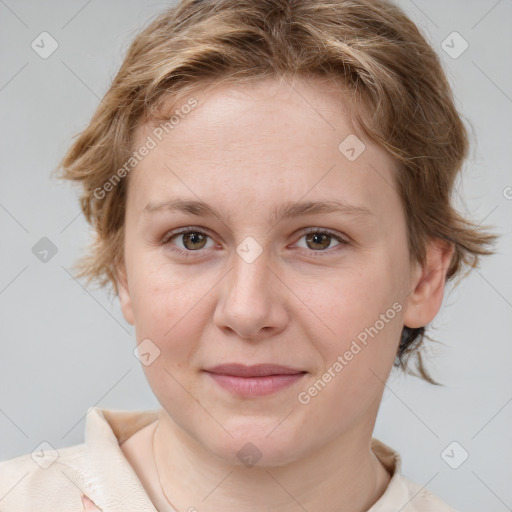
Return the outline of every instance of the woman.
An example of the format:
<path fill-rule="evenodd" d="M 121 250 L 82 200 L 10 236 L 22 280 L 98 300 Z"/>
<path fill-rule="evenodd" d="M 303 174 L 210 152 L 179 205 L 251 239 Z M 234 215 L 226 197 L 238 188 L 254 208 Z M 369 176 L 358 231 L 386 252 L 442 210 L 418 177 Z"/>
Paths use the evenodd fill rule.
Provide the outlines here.
<path fill-rule="evenodd" d="M 385 384 L 394 363 L 406 369 L 409 356 L 417 356 L 417 373 L 433 383 L 418 354 L 425 328 L 440 310 L 446 281 L 458 275 L 465 264 L 473 268 L 495 238 L 459 215 L 450 202 L 452 187 L 468 149 L 467 136 L 437 56 L 414 25 L 396 6 L 383 1 L 185 0 L 160 15 L 136 37 L 118 73 L 90 123 L 62 160 L 63 177 L 83 184 L 82 210 L 99 235 L 82 264 L 80 275 L 112 285 L 127 322 L 135 326 L 138 354 L 150 385 L 162 408 L 158 411 L 115 411 L 88 409 L 85 443 L 54 452 L 42 450 L 0 464 L 2 511 L 40 510 L 279 511 L 448 511 L 455 510 L 432 493 L 400 475 L 400 455 L 371 436 Z"/>

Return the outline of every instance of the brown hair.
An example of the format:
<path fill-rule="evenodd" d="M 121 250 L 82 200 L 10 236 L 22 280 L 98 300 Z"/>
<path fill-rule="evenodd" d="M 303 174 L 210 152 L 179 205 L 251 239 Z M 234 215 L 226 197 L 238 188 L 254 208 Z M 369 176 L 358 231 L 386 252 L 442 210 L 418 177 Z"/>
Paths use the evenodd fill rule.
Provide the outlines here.
<path fill-rule="evenodd" d="M 132 42 L 120 69 L 85 130 L 80 134 L 60 163 L 63 178 L 82 183 L 81 208 L 88 222 L 95 228 L 96 234 L 90 253 L 77 264 L 78 276 L 97 281 L 102 286 L 110 283 L 117 295 L 115 272 L 123 257 L 123 230 L 127 180 L 126 162 L 134 155 L 132 144 L 134 130 L 143 122 L 165 119 L 161 111 L 170 98 L 175 106 L 179 100 L 205 84 L 239 84 L 267 78 L 319 76 L 339 80 L 350 95 L 351 115 L 362 133 L 390 153 L 397 161 L 396 186 L 402 199 L 407 222 L 410 258 L 424 264 L 426 243 L 432 236 L 449 242 L 456 248 L 446 276 L 448 280 L 461 273 L 463 264 L 476 268 L 480 255 L 494 254 L 488 247 L 497 238 L 457 213 L 451 203 L 454 181 L 468 153 L 468 137 L 438 57 L 412 21 L 396 6 L 385 0 L 183 0 L 178 4 L 158 15 Z M 421 377 L 435 384 L 425 370 L 419 349 L 425 335 L 425 328 L 404 327 L 395 365 L 417 375 L 406 366 L 409 355 L 417 354 L 417 369 Z"/>

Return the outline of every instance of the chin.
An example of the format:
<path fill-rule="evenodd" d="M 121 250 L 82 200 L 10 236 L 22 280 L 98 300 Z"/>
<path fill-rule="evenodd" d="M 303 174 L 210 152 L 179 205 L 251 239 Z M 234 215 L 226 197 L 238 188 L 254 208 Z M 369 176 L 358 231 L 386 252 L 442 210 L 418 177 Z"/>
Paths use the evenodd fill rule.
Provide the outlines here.
<path fill-rule="evenodd" d="M 243 418 L 243 421 L 238 421 L 236 427 L 227 428 L 233 437 L 225 436 L 209 439 L 205 446 L 211 451 L 233 465 L 249 467 L 271 467 L 282 466 L 294 462 L 301 454 L 304 449 L 304 439 L 296 431 L 292 433 L 289 428 L 281 424 L 276 428 L 279 422 L 274 419 L 258 422 L 250 418 Z"/>

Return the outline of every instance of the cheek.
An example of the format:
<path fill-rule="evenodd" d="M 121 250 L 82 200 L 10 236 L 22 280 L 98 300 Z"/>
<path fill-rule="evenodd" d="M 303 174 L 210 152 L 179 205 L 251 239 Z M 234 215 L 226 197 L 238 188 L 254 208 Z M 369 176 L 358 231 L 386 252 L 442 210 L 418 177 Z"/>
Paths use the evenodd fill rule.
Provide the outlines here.
<path fill-rule="evenodd" d="M 319 414 L 343 415 L 348 410 L 363 410 L 370 402 L 378 397 L 394 360 L 402 327 L 403 308 L 398 275 L 399 265 L 391 257 L 371 261 L 354 271 L 348 271 L 324 281 L 323 292 L 318 288 L 310 288 L 307 303 L 308 307 L 322 320 L 320 330 L 319 323 L 313 315 L 308 315 L 313 321 L 302 323 L 309 339 L 315 343 L 317 352 L 321 355 L 322 366 L 314 377 L 315 385 L 307 394 L 318 406 Z"/>
<path fill-rule="evenodd" d="M 205 324 L 212 315 L 209 293 L 215 281 L 204 276 L 197 276 L 197 269 L 194 276 L 191 267 L 183 269 L 165 262 L 158 264 L 148 260 L 140 264 L 133 277 L 132 295 L 137 343 L 148 338 L 156 345 L 164 357 L 160 358 L 157 367 L 165 361 L 166 367 L 185 366 L 190 363 L 191 356 L 198 347 Z"/>
<path fill-rule="evenodd" d="M 335 436 L 341 428 L 347 428 L 362 415 L 380 401 L 385 382 L 392 367 L 401 330 L 401 306 L 398 302 L 392 303 L 378 296 L 371 302 L 366 301 L 363 308 L 356 300 L 365 300 L 365 295 L 353 293 L 353 300 L 344 298 L 338 300 L 336 310 L 331 312 L 328 321 L 337 334 L 323 337 L 309 338 L 315 341 L 317 350 L 321 354 L 323 366 L 311 378 L 301 390 L 297 398 L 300 408 L 305 408 L 308 418 L 315 418 L 311 423 L 312 428 L 319 424 L 327 425 L 324 435 Z"/>
<path fill-rule="evenodd" d="M 397 280 L 393 271 L 383 262 L 379 265 L 367 265 L 363 268 L 345 271 L 322 279 L 322 287 L 309 287 L 304 302 L 311 311 L 309 317 L 322 325 L 322 330 L 327 336 L 314 336 L 320 343 L 325 340 L 324 352 L 338 352 L 376 323 L 379 331 L 386 331 L 390 325 L 399 323 L 398 312 L 399 306 L 393 307 L 393 303 L 400 302 L 401 296 L 399 288 L 396 284 Z M 383 327 L 380 315 L 385 315 Z"/>
<path fill-rule="evenodd" d="M 157 326 L 163 329 L 159 336 L 160 338 L 173 327 L 187 312 L 192 310 L 200 297 L 204 294 L 203 289 L 207 285 L 187 274 L 187 269 L 183 270 L 174 265 L 153 257 L 149 255 L 139 259 L 132 275 L 133 281 L 131 285 L 133 305 L 136 321 L 143 325 L 151 325 L 153 331 Z"/>
<path fill-rule="evenodd" d="M 139 272 L 134 282 L 134 305 L 135 327 L 137 343 L 150 341 L 149 345 L 157 355 L 148 366 L 143 364 L 143 369 L 149 384 L 160 403 L 168 410 L 180 410 L 187 411 L 190 407 L 190 393 L 195 396 L 196 392 L 194 379 L 191 370 L 194 366 L 194 357 L 199 345 L 207 313 L 205 309 L 209 307 L 207 297 L 199 300 L 209 288 L 203 283 L 179 276 L 164 266 L 147 272 Z"/>

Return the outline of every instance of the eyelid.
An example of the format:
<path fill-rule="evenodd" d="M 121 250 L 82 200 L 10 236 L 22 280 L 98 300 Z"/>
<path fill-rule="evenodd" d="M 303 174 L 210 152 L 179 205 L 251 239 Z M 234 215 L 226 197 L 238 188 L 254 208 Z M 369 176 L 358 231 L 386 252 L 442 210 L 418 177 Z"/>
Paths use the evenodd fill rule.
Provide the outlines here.
<path fill-rule="evenodd" d="M 213 239 L 211 232 L 205 228 L 201 228 L 193 226 L 187 226 L 182 228 L 177 228 L 176 230 L 172 230 L 166 233 L 162 238 L 162 244 L 166 243 L 172 238 L 177 235 L 186 234 L 191 232 L 204 234 L 208 236 Z"/>
<path fill-rule="evenodd" d="M 200 228 L 192 226 L 186 226 L 188 227 L 180 228 L 167 232 L 163 237 L 161 241 L 161 245 L 168 246 L 174 246 L 170 250 L 176 253 L 187 256 L 192 256 L 196 253 L 200 254 L 205 252 L 204 248 L 195 251 L 182 249 L 171 244 L 170 240 L 175 237 L 185 234 L 192 233 L 197 233 L 205 235 L 213 241 L 215 239 L 208 230 L 204 228 Z"/>
<path fill-rule="evenodd" d="M 328 234 L 339 240 L 339 241 L 348 243 L 349 239 L 347 236 L 337 232 L 328 228 L 312 227 L 308 228 L 300 229 L 301 237 L 306 234 L 313 233 L 317 233 Z"/>
<path fill-rule="evenodd" d="M 303 250 L 308 252 L 309 255 L 313 255 L 313 257 L 317 257 L 328 256 L 338 252 L 350 243 L 350 239 L 346 236 L 334 231 L 327 228 L 311 227 L 310 228 L 306 228 L 300 231 L 300 235 L 296 243 L 300 240 L 305 236 L 311 233 L 317 233 L 330 235 L 334 239 L 339 242 L 337 245 L 328 249 L 315 251 L 307 248 Z"/>

